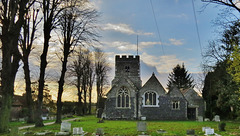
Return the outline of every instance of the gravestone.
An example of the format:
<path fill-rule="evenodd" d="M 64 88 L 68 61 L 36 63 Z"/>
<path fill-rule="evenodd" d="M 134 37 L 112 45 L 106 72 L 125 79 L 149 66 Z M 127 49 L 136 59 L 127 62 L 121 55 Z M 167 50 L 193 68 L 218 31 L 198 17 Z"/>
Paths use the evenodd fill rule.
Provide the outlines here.
<path fill-rule="evenodd" d="M 96 136 L 103 136 L 104 134 L 103 128 L 97 128 L 96 132 Z"/>
<path fill-rule="evenodd" d="M 19 120 L 20 122 L 24 122 L 25 120 L 25 118 L 19 118 Z"/>
<path fill-rule="evenodd" d="M 85 134 L 82 127 L 75 127 L 77 128 L 73 128 L 73 135 L 84 135 Z"/>
<path fill-rule="evenodd" d="M 209 118 L 205 118 L 204 121 L 210 121 L 210 119 Z"/>
<path fill-rule="evenodd" d="M 47 120 L 47 117 L 42 117 L 42 120 Z"/>
<path fill-rule="evenodd" d="M 67 122 L 62 122 L 61 125 L 61 127 L 60 131 L 63 132 L 71 132 L 71 123 Z"/>
<path fill-rule="evenodd" d="M 141 117 L 141 120 L 144 121 L 146 120 L 146 117 Z"/>
<path fill-rule="evenodd" d="M 220 116 L 219 115 L 215 115 L 213 121 L 218 122 L 220 122 Z"/>
<path fill-rule="evenodd" d="M 44 136 L 48 135 L 52 135 L 54 133 L 52 132 L 38 132 L 33 135 L 44 135 Z"/>
<path fill-rule="evenodd" d="M 205 129 L 212 129 L 209 127 L 202 127 L 202 132 L 205 132 Z"/>
<path fill-rule="evenodd" d="M 203 116 L 198 116 L 198 120 L 199 122 L 203 122 Z"/>
<path fill-rule="evenodd" d="M 60 132 L 56 132 L 55 135 L 58 136 L 69 136 L 71 131 L 71 123 L 67 122 L 62 122 L 61 125 Z"/>
<path fill-rule="evenodd" d="M 137 122 L 137 131 L 138 131 L 142 132 L 147 131 L 147 126 L 146 122 Z"/>
<path fill-rule="evenodd" d="M 191 130 L 187 130 L 186 134 L 189 135 L 195 135 L 195 130 L 193 129 L 189 129 Z"/>
<path fill-rule="evenodd" d="M 214 129 L 205 129 L 205 135 L 213 135 L 214 133 Z"/>

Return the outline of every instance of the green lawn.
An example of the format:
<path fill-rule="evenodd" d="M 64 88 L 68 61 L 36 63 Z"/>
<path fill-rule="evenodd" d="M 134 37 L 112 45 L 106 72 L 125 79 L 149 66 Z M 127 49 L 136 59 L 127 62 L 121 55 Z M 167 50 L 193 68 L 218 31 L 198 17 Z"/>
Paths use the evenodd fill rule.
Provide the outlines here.
<path fill-rule="evenodd" d="M 196 135 L 201 135 L 205 134 L 202 131 L 202 127 L 209 127 L 214 128 L 215 132 L 223 136 L 234 136 L 234 135 L 238 136 L 240 135 L 240 131 L 239 126 L 240 126 L 240 122 L 230 121 L 225 121 L 226 125 L 226 131 L 224 132 L 219 132 L 217 127 L 219 123 L 215 122 L 206 122 L 186 121 L 147 121 L 147 129 L 148 129 L 147 133 L 152 135 L 150 136 L 160 136 L 162 135 L 156 133 L 156 130 L 162 129 L 167 131 L 166 135 L 170 135 L 185 136 L 186 134 L 186 130 L 189 129 L 194 129 Z M 96 130 L 98 128 L 103 128 L 106 136 L 112 136 L 119 135 L 124 136 L 122 135 L 129 136 L 135 136 L 141 133 L 137 132 L 136 127 L 137 121 L 107 120 L 104 121 L 104 123 L 97 123 L 98 119 L 93 116 L 86 116 L 84 117 L 80 117 L 80 119 L 76 121 L 72 121 L 71 124 L 72 124 L 72 128 L 75 127 L 83 127 L 84 131 L 88 132 L 88 136 L 92 135 Z M 55 125 L 46 126 L 42 128 L 32 128 L 28 130 L 21 130 L 20 133 L 22 133 L 28 131 L 38 132 L 45 131 L 49 131 L 58 132 L 60 129 L 60 124 L 53 124 Z M 11 126 L 20 126 L 18 125 L 12 125 L 15 123 L 11 123 Z"/>

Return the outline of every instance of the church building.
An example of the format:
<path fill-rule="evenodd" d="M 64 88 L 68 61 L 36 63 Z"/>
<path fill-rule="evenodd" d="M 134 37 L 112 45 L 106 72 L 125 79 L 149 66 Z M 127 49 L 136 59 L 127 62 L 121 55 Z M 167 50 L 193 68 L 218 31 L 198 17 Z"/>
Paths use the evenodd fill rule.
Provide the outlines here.
<path fill-rule="evenodd" d="M 129 119 L 129 120 L 145 118 L 148 120 L 196 120 L 200 116 L 204 116 L 204 102 L 201 96 L 198 95 L 193 89 L 181 90 L 175 87 L 170 88 L 168 92 L 166 91 L 157 78 L 154 73 L 151 76 L 147 82 L 143 86 L 141 81 L 140 72 L 140 56 L 129 56 L 121 55 L 123 56 L 116 55 L 115 60 L 115 76 L 112 82 L 112 86 L 110 90 L 107 95 L 107 99 L 105 104 L 104 115 L 105 119 Z"/>

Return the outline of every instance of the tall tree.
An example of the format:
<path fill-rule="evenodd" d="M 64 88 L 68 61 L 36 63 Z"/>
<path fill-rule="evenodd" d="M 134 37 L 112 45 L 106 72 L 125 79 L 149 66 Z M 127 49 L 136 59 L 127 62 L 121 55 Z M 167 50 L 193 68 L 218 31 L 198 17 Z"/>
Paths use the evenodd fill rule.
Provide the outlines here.
<path fill-rule="evenodd" d="M 83 53 L 81 48 L 80 48 L 74 53 L 77 55 L 73 55 L 73 60 L 69 67 L 69 73 L 70 77 L 73 77 L 74 78 L 73 85 L 76 86 L 77 90 L 78 99 L 77 106 L 77 115 L 83 115 L 82 111 L 83 107 L 82 99 L 82 95 L 81 82 L 83 74 Z"/>
<path fill-rule="evenodd" d="M 205 79 L 205 82 L 203 90 L 203 97 L 207 103 L 207 108 L 206 115 L 209 117 L 211 117 L 215 114 L 213 113 L 221 115 L 224 113 L 224 116 L 228 118 L 233 118 L 236 116 L 236 112 L 239 111 L 239 86 L 236 81 L 233 80 L 234 78 L 229 71 L 234 70 L 236 66 L 231 67 L 232 62 L 236 59 L 230 57 L 234 54 L 236 47 L 239 47 L 239 33 L 240 31 L 239 26 L 240 26 L 238 21 L 225 28 L 225 29 L 221 36 L 221 38 L 210 43 L 208 50 L 204 56 L 205 60 L 212 60 L 210 65 L 208 61 L 205 61 L 205 66 L 210 67 L 207 75 Z"/>
<path fill-rule="evenodd" d="M 100 105 L 100 99 L 101 101 L 104 94 L 104 90 L 103 89 L 104 87 L 107 83 L 107 72 L 109 72 L 110 68 L 108 63 L 106 59 L 106 55 L 101 49 L 97 48 L 95 48 L 95 66 L 96 82 L 97 98 L 97 108 L 103 108 L 103 105 Z"/>
<path fill-rule="evenodd" d="M 27 123 L 34 123 L 34 119 L 33 102 L 32 98 L 31 81 L 30 75 L 29 60 L 29 56 L 32 49 L 33 42 L 35 39 L 35 33 L 37 25 L 41 22 L 37 20 L 39 9 L 37 9 L 31 8 L 26 14 L 26 18 L 23 25 L 23 31 L 20 40 L 20 45 L 22 52 L 22 56 L 23 66 L 25 78 L 25 83 L 26 89 L 25 87 L 26 93 L 27 112 Z"/>
<path fill-rule="evenodd" d="M 38 101 L 35 119 L 35 125 L 36 127 L 40 127 L 44 126 L 42 118 L 42 114 L 43 94 L 45 79 L 45 73 L 47 65 L 47 57 L 50 39 L 52 30 L 56 28 L 56 25 L 59 18 L 58 17 L 59 13 L 63 10 L 63 7 L 60 5 L 62 4 L 64 0 L 43 0 L 41 4 L 42 4 L 43 18 L 43 26 L 44 42 L 43 49 L 42 53 L 40 57 L 41 62 L 40 63 L 40 74 L 39 78 L 38 95 Z"/>
<path fill-rule="evenodd" d="M 21 56 L 18 49 L 18 41 L 21 29 L 24 22 L 24 18 L 25 14 L 28 9 L 32 4 L 33 1 L 27 0 L 1 0 L 0 5 L 1 6 L 0 11 L 1 32 L 0 37 L 2 45 L 2 72 L 1 76 L 2 80 L 2 104 L 0 114 L 0 133 L 9 131 L 9 124 L 10 112 L 14 90 L 14 83 L 17 71 L 19 67 L 19 62 L 21 58 Z"/>
<path fill-rule="evenodd" d="M 170 73 L 168 77 L 168 85 L 167 83 L 168 88 L 170 88 L 174 85 L 179 89 L 187 89 L 193 87 L 194 87 L 193 82 L 194 81 L 191 76 L 185 68 L 184 64 L 183 63 L 181 67 L 178 63 L 173 69 L 173 72 Z"/>
<path fill-rule="evenodd" d="M 62 102 L 61 100 L 63 91 L 64 80 L 67 69 L 68 56 L 69 56 L 71 52 L 73 52 L 75 46 L 80 45 L 84 43 L 91 43 L 92 41 L 96 41 L 98 36 L 95 29 L 96 29 L 96 25 L 95 24 L 97 20 L 98 14 L 96 10 L 84 7 L 84 1 L 82 4 L 82 0 L 70 0 L 63 3 L 66 7 L 60 16 L 59 22 L 59 26 L 61 33 L 61 37 L 60 41 L 63 46 L 63 57 L 61 58 L 62 64 L 62 69 L 60 78 L 58 82 L 59 84 L 57 103 L 57 116 L 56 123 L 60 123 L 61 121 Z M 84 94 L 86 93 L 85 90 L 87 89 L 84 89 Z M 87 77 L 86 80 L 87 82 Z"/>

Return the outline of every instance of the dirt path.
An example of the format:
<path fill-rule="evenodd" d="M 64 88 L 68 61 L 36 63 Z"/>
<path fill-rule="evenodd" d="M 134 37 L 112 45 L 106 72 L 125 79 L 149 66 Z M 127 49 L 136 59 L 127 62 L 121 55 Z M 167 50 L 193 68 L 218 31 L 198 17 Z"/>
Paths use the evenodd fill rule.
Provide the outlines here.
<path fill-rule="evenodd" d="M 32 128 L 36 126 L 34 125 L 28 125 L 30 126 L 26 126 L 18 127 L 19 130 L 30 128 Z M 81 119 L 79 118 L 71 118 L 73 119 L 61 120 L 65 122 L 68 121 L 73 121 L 77 119 Z M 56 122 L 47 122 L 49 123 L 44 123 L 45 126 L 54 124 Z"/>

